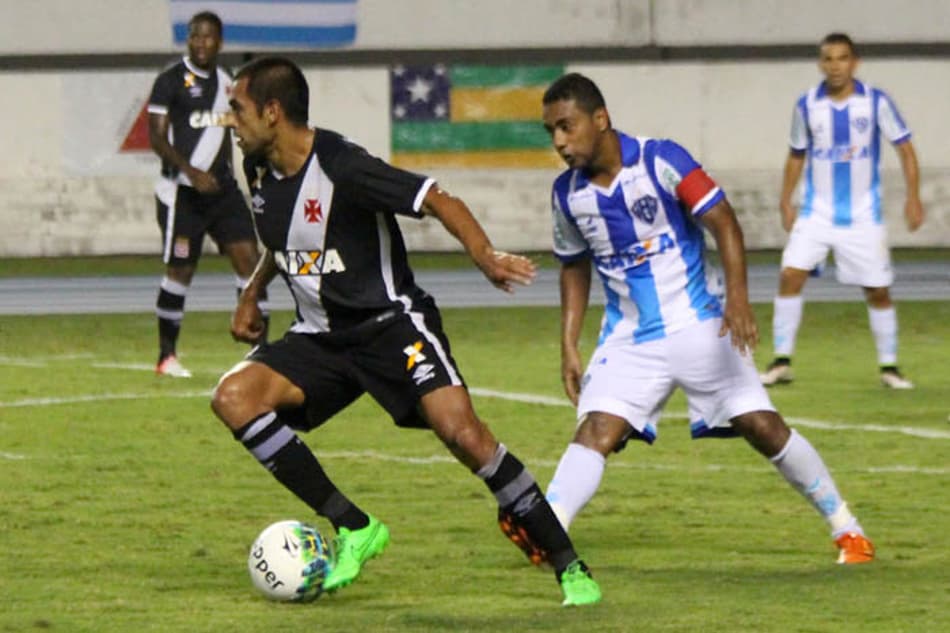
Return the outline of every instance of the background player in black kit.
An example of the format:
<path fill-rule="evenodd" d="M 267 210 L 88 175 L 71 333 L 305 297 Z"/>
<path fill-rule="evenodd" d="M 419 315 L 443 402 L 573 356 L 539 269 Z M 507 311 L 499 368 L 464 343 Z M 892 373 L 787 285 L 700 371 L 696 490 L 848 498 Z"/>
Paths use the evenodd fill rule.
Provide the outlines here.
<path fill-rule="evenodd" d="M 265 251 L 240 300 L 232 321 L 232 335 L 241 340 L 256 342 L 264 330 L 257 302 L 265 286 L 278 274 L 286 281 L 296 302 L 296 319 L 283 339 L 258 348 L 221 378 L 212 398 L 212 409 L 251 453 L 288 489 L 332 523 L 337 532 L 335 564 L 323 587 L 330 592 L 354 581 L 366 561 L 382 552 L 389 540 L 388 527 L 356 506 L 338 490 L 294 430 L 314 429 L 367 391 L 400 425 L 431 428 L 462 464 L 483 479 L 498 501 L 503 530 L 531 556 L 551 562 L 568 606 L 599 602 L 601 593 L 531 475 L 477 417 L 442 330 L 440 316 L 433 299 L 415 284 L 395 215 L 435 216 L 463 245 L 475 263 L 495 286 L 510 292 L 514 283 L 530 283 L 536 271 L 529 259 L 496 251 L 464 202 L 441 190 L 432 179 L 391 167 L 332 131 L 308 127 L 309 88 L 298 66 L 283 58 L 264 58 L 239 71 L 231 100 L 236 137 L 245 155 L 245 172 L 253 194 L 254 217 Z"/>
<path fill-rule="evenodd" d="M 161 177 L 156 185 L 157 217 L 163 239 L 163 260 L 167 266 L 156 303 L 159 331 L 159 354 L 156 373 L 178 377 L 190 377 L 190 373 L 177 359 L 176 348 L 187 292 L 199 259 L 205 234 L 209 234 L 230 260 L 237 277 L 239 293 L 259 258 L 256 237 L 248 208 L 233 176 L 230 129 L 225 126 L 228 113 L 228 91 L 233 80 L 227 71 L 217 66 L 217 56 L 222 44 L 222 24 L 216 13 L 202 12 L 193 16 L 189 22 L 188 55 L 162 72 L 155 81 L 148 104 L 150 145 L 162 161 Z"/>

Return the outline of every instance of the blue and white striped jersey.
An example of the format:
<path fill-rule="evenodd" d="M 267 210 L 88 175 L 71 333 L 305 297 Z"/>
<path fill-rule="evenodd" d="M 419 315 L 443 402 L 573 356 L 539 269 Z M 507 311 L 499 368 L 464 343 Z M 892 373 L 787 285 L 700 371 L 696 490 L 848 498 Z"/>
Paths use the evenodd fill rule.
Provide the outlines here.
<path fill-rule="evenodd" d="M 833 101 L 827 96 L 824 81 L 800 97 L 794 109 L 790 137 L 791 151 L 805 153 L 807 157 L 801 192 L 800 217 L 821 217 L 835 226 L 847 226 L 881 222 L 880 144 L 881 132 L 894 145 L 910 140 L 911 134 L 890 97 L 881 90 L 855 80 L 853 93 L 843 101 Z"/>
<path fill-rule="evenodd" d="M 568 169 L 555 180 L 552 194 L 554 253 L 563 263 L 590 256 L 604 285 L 607 302 L 599 342 L 621 337 L 637 343 L 658 339 L 697 322 L 722 315 L 720 301 L 707 287 L 704 258 L 705 248 L 702 228 L 693 220 L 724 199 L 724 194 L 683 147 L 672 141 L 639 137 L 633 138 L 617 132 L 621 145 L 623 167 L 608 189 L 594 184 L 578 169 Z"/>

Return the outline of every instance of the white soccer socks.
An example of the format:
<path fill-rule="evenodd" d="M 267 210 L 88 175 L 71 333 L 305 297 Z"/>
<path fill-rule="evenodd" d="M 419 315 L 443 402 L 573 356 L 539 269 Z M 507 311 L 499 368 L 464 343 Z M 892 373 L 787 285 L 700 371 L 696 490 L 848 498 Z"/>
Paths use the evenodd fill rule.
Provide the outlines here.
<path fill-rule="evenodd" d="M 897 364 L 898 325 L 896 311 L 893 305 L 887 308 L 879 309 L 868 306 L 868 313 L 870 328 L 874 339 L 878 357 L 878 365 L 883 366 L 892 366 Z"/>
<path fill-rule="evenodd" d="M 775 357 L 791 357 L 794 351 L 797 334 L 802 318 L 803 308 L 803 299 L 801 295 L 795 296 L 775 296 L 773 303 L 773 344 Z"/>
<path fill-rule="evenodd" d="M 810 443 L 793 428 L 790 437 L 784 448 L 770 460 L 792 486 L 808 499 L 829 524 L 834 538 L 848 532 L 855 532 L 863 534 L 863 530 L 841 497 L 835 483 L 821 457 Z"/>
<path fill-rule="evenodd" d="M 600 485 L 605 467 L 606 459 L 599 452 L 576 443 L 571 443 L 564 452 L 546 493 L 546 497 L 552 509 L 566 531 L 576 515 L 592 498 Z"/>

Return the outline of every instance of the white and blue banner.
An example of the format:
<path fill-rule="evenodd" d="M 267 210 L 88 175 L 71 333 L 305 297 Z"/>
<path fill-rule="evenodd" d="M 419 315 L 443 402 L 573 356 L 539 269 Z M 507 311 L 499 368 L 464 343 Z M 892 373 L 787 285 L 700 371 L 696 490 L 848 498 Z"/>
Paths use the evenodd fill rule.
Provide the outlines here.
<path fill-rule="evenodd" d="M 251 48 L 292 48 L 299 49 L 350 46 L 356 38 L 357 0 L 169 0 L 170 13 L 174 42 L 181 45 L 187 42 L 189 19 L 200 11 L 214 11 L 221 19 L 224 26 L 223 38 L 226 46 L 242 45 Z"/>

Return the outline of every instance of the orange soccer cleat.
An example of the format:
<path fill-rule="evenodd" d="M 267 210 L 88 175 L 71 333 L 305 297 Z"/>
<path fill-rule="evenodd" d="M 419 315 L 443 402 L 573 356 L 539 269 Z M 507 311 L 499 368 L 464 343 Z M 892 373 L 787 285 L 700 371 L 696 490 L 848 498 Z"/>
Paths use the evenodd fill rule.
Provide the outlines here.
<path fill-rule="evenodd" d="M 875 554 L 875 549 L 871 541 L 862 534 L 855 532 L 848 532 L 839 537 L 835 540 L 835 544 L 839 549 L 838 564 L 855 564 L 871 562 L 874 558 Z"/>
<path fill-rule="evenodd" d="M 540 566 L 548 559 L 548 553 L 537 545 L 532 541 L 524 528 L 517 523 L 515 517 L 511 514 L 499 509 L 498 520 L 500 529 L 516 546 L 524 552 L 532 564 Z"/>

